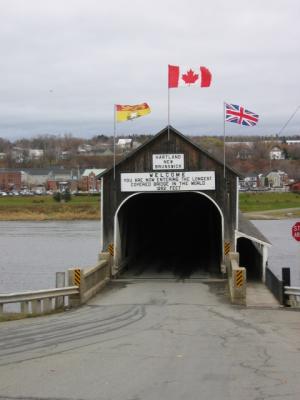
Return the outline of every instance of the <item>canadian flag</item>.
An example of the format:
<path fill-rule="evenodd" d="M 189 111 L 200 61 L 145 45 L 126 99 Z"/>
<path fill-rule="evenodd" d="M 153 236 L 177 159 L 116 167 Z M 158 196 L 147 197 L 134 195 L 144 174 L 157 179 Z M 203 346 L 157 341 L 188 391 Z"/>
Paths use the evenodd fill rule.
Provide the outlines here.
<path fill-rule="evenodd" d="M 197 68 L 186 67 L 182 67 L 170 65 L 168 67 L 168 88 L 174 88 L 186 86 L 192 86 L 209 87 L 211 83 L 212 77 L 211 72 L 205 67 L 201 66 Z"/>

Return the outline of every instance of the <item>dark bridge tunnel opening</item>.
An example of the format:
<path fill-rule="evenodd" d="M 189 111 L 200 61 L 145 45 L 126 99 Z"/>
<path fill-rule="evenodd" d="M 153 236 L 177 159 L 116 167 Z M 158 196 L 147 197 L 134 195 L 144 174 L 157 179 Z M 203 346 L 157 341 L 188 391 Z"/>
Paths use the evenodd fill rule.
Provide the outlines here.
<path fill-rule="evenodd" d="M 250 239 L 240 237 L 237 241 L 237 250 L 240 255 L 240 263 L 239 261 L 240 266 L 246 268 L 247 278 L 248 280 L 257 281 L 262 281 L 262 256 L 254 245 Z"/>
<path fill-rule="evenodd" d="M 149 274 L 166 274 L 174 275 L 180 278 L 185 278 L 202 273 L 219 274 L 222 255 L 222 231 L 221 216 L 215 204 L 203 195 L 195 193 L 158 193 L 145 194 L 144 193 L 132 197 L 122 206 L 118 214 L 121 244 L 121 259 L 126 261 L 126 272 L 137 276 Z"/>

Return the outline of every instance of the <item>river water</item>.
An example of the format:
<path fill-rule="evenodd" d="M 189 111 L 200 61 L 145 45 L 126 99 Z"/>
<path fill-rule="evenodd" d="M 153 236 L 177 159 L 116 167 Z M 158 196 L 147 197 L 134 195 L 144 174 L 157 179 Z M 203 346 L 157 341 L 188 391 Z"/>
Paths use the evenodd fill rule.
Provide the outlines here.
<path fill-rule="evenodd" d="M 293 219 L 289 219 L 285 220 L 266 220 L 252 221 L 255 225 L 269 240 L 272 244 L 272 246 L 269 250 L 269 255 L 268 266 L 281 280 L 281 268 L 285 267 L 289 267 L 291 271 L 291 285 L 300 287 L 300 242 L 297 242 L 292 236 L 292 226 L 299 220 Z"/>
<path fill-rule="evenodd" d="M 95 265 L 100 248 L 100 221 L 76 221 L 68 222 L 64 221 L 54 222 L 0 222 L 0 293 L 26 290 L 43 289 L 55 287 L 55 272 L 65 271 L 72 267 L 85 267 Z M 291 229 L 296 220 L 270 220 L 266 221 L 252 221 L 273 244 L 269 251 L 269 268 L 280 277 L 281 267 L 291 267 L 292 285 L 300 287 L 300 243 L 295 241 L 291 235 Z"/>
<path fill-rule="evenodd" d="M 0 222 L 0 293 L 38 289 L 55 288 L 55 273 L 67 271 L 68 268 L 93 266 L 96 264 L 100 248 L 100 221 L 75 221 L 19 222 L 12 221 L 6 222 Z"/>

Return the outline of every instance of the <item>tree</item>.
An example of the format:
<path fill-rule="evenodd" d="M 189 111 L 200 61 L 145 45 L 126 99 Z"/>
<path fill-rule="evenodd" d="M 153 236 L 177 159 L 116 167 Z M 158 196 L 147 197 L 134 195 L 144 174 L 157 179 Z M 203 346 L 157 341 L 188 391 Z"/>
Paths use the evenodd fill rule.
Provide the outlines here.
<path fill-rule="evenodd" d="M 256 141 L 253 143 L 252 150 L 252 156 L 253 160 L 259 161 L 262 160 L 269 160 L 270 156 L 269 153 L 272 146 L 264 141 Z"/>
<path fill-rule="evenodd" d="M 223 152 L 223 140 L 219 138 L 221 137 L 215 137 L 204 136 L 200 137 L 193 137 L 192 140 L 193 141 L 198 144 L 214 156 L 220 159 L 222 158 Z"/>
<path fill-rule="evenodd" d="M 0 153 L 8 153 L 10 150 L 12 146 L 11 142 L 10 141 L 0 137 Z"/>
<path fill-rule="evenodd" d="M 295 144 L 291 145 L 288 145 L 287 148 L 288 153 L 290 158 L 293 160 L 300 160 L 300 144 Z"/>

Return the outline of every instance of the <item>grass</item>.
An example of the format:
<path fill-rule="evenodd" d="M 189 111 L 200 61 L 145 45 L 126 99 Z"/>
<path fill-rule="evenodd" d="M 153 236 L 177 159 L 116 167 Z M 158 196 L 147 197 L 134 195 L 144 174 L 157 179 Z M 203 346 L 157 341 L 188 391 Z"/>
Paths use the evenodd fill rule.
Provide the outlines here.
<path fill-rule="evenodd" d="M 259 211 L 276 210 L 292 208 L 300 208 L 300 194 L 293 193 L 289 192 L 278 193 L 274 192 L 259 192 L 255 193 L 240 193 L 240 208 L 242 212 L 252 212 Z"/>
<path fill-rule="evenodd" d="M 34 220 L 38 221 L 47 220 L 96 220 L 100 218 L 100 213 L 99 196 L 87 195 L 85 196 L 72 196 L 71 202 L 63 203 L 59 203 L 53 200 L 51 196 L 13 197 L 0 197 L 0 220 Z M 273 210 L 277 210 L 291 208 L 300 208 L 300 194 L 286 192 L 282 193 L 270 192 L 259 192 L 255 193 L 240 193 L 240 209 L 244 212 L 249 212 Z"/>
<path fill-rule="evenodd" d="M 76 220 L 74 219 L 94 220 L 100 218 L 100 213 L 99 196 L 90 196 L 72 196 L 71 201 L 64 203 L 55 202 L 51 196 L 13 197 L 0 197 L 0 220 Z"/>
<path fill-rule="evenodd" d="M 49 205 L 54 204 L 60 204 L 53 200 L 52 196 L 5 196 L 0 198 L 0 206 L 5 206 L 9 207 L 18 206 L 35 206 L 39 204 Z M 83 205 L 92 204 L 99 204 L 99 196 L 91 195 L 83 195 L 81 196 L 72 196 L 70 203 L 69 201 L 70 206 L 75 206 L 79 204 L 85 204 Z"/>

